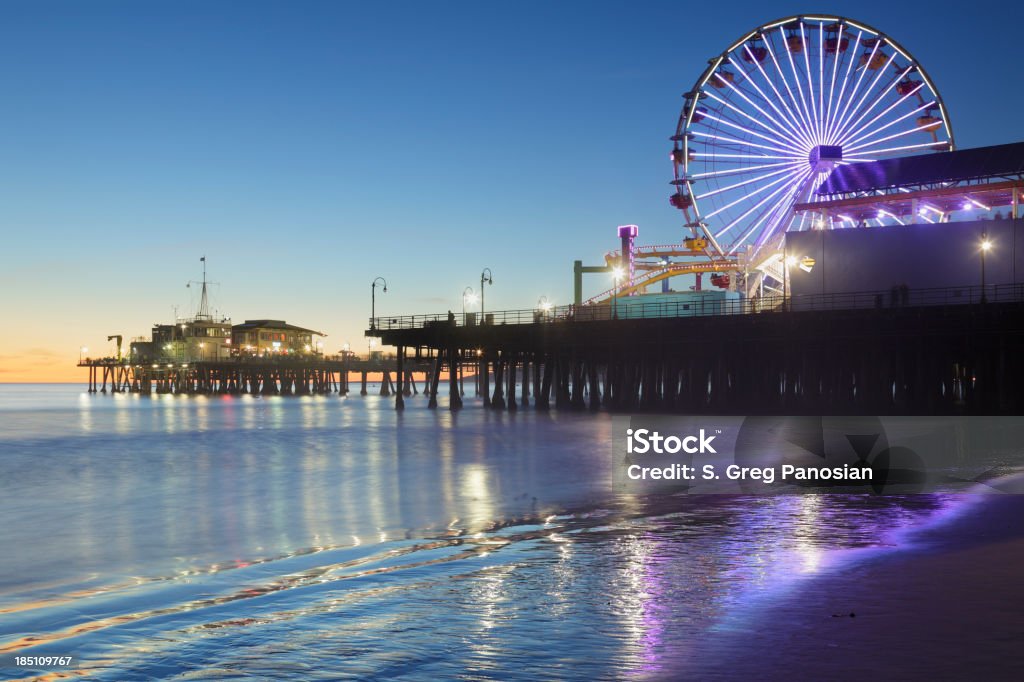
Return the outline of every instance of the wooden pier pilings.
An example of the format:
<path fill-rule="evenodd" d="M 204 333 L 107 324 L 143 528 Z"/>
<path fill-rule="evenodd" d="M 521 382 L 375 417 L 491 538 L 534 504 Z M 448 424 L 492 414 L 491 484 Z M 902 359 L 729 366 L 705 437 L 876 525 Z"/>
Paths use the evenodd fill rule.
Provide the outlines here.
<path fill-rule="evenodd" d="M 414 373 L 425 373 L 421 365 L 409 365 L 397 368 L 394 358 L 360 360 L 355 358 L 335 359 L 246 358 L 184 363 L 159 363 L 137 364 L 112 358 L 82 360 L 79 365 L 88 369 L 88 393 L 189 394 L 320 395 L 332 394 L 347 395 L 350 390 L 350 374 L 359 374 L 361 381 L 361 393 L 365 396 L 368 374 L 381 374 L 380 393 L 385 396 L 418 393 Z M 391 378 L 394 372 L 398 380 L 398 390 Z"/>
<path fill-rule="evenodd" d="M 968 305 L 760 313 L 680 318 L 532 321 L 519 324 L 464 326 L 442 322 L 367 332 L 398 348 L 399 367 L 409 352 L 434 357 L 428 405 L 436 408 L 440 376 L 448 372 L 450 410 L 463 405 L 456 376 L 466 365 L 476 369 L 484 406 L 510 410 L 527 407 L 532 396 L 534 409 L 656 411 L 673 413 L 770 414 L 1020 414 L 1024 409 L 1024 305 L 1017 303 Z M 398 395 L 395 408 L 405 407 Z"/>

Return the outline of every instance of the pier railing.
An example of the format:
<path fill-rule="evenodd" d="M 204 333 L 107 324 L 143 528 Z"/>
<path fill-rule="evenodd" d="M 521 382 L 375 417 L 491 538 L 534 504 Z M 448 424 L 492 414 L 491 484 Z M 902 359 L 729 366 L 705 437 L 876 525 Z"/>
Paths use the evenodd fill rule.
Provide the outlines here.
<path fill-rule="evenodd" d="M 966 305 L 988 303 L 1024 303 L 1024 283 L 999 285 L 914 289 L 899 287 L 882 290 L 844 293 L 773 295 L 749 299 L 692 298 L 643 304 L 634 297 L 621 297 L 608 304 L 554 306 L 547 309 L 527 309 L 486 312 L 482 321 L 477 313 L 455 314 L 450 313 L 377 317 L 369 320 L 371 330 L 383 331 L 424 328 L 436 325 L 465 327 L 549 323 L 566 323 L 617 320 L 695 317 L 765 313 L 865 309 L 869 308 L 886 309 L 908 307 Z"/>

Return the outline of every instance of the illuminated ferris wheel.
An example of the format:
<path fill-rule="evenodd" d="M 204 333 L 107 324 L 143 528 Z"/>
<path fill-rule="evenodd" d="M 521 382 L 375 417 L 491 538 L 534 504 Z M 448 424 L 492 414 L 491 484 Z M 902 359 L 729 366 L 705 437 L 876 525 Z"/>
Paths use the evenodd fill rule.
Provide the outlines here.
<path fill-rule="evenodd" d="M 794 205 L 818 200 L 815 191 L 835 166 L 932 151 L 950 151 L 955 147 L 946 109 L 935 87 L 920 64 L 893 39 L 864 24 L 839 17 L 816 15 L 785 18 L 751 30 L 712 61 L 685 98 L 671 151 L 676 190 L 669 201 L 683 212 L 694 236 L 706 236 L 717 255 L 732 255 L 747 245 L 758 248 L 773 241 L 784 231 L 810 229 L 810 218 L 792 211 Z M 853 227 L 855 223 L 845 216 L 829 216 L 822 228 Z M 872 224 L 896 224 L 901 219 L 880 211 Z"/>

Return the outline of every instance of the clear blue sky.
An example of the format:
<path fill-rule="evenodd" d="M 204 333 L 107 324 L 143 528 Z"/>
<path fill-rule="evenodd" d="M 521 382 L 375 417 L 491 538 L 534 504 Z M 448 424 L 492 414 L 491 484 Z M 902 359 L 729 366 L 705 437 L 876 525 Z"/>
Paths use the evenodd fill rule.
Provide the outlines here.
<path fill-rule="evenodd" d="M 481 268 L 491 267 L 496 283 L 487 290 L 488 308 L 532 308 L 542 294 L 559 304 L 570 302 L 573 259 L 597 262 L 614 244 L 615 225 L 637 222 L 644 244 L 679 240 L 681 216 L 667 203 L 672 173 L 668 152 L 682 100 L 707 62 L 747 30 L 777 17 L 811 11 L 843 15 L 872 24 L 901 42 L 928 70 L 948 105 L 959 147 L 1024 140 L 1019 121 L 1022 104 L 1019 36 L 1024 10 L 1005 2 L 857 3 L 676 2 L 359 3 L 339 2 L 0 2 L 0 79 L 3 103 L 0 130 L 0 276 L 7 345 L 0 354 L 0 381 L 29 357 L 63 367 L 76 360 L 79 345 L 104 348 L 106 334 L 142 335 L 192 302 L 184 283 L 200 275 L 199 256 L 207 255 L 218 309 L 235 319 L 273 317 L 326 331 L 329 351 L 348 341 L 361 350 L 372 278 L 385 276 L 390 292 L 377 298 L 379 313 L 458 312 L 463 287 L 478 287 Z"/>

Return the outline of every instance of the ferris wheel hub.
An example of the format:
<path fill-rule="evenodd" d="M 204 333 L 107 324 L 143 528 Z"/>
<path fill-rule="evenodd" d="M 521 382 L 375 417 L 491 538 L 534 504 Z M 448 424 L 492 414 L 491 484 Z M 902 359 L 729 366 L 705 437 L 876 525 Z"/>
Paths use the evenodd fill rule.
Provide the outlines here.
<path fill-rule="evenodd" d="M 808 158 L 809 164 L 815 172 L 821 172 L 833 169 L 837 164 L 843 160 L 843 153 L 842 146 L 838 145 L 818 145 L 813 148 L 810 153 Z"/>

